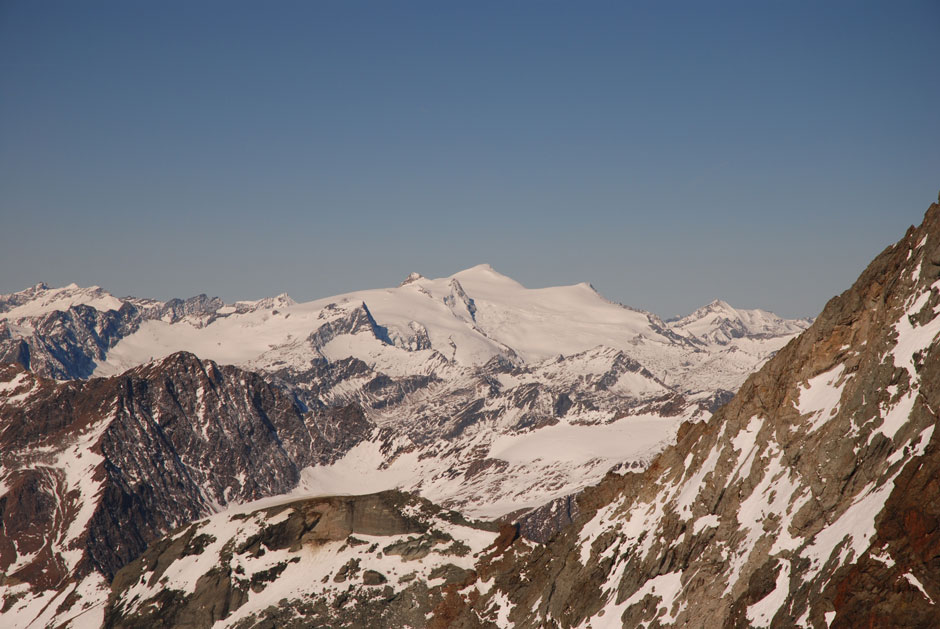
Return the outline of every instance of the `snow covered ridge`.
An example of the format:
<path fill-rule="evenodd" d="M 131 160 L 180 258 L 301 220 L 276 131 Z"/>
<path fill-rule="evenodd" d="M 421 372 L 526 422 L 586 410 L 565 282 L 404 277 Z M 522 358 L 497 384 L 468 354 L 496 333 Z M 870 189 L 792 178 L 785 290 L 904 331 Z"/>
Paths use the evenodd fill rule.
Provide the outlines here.
<path fill-rule="evenodd" d="M 701 314 L 707 307 L 673 323 L 664 323 L 657 316 L 614 304 L 600 296 L 589 284 L 529 290 L 484 264 L 441 279 L 428 279 L 413 273 L 397 288 L 359 291 L 297 305 L 288 295 L 229 305 L 204 296 L 167 302 L 133 298 L 118 299 L 97 287 L 52 289 L 41 284 L 19 293 L 0 296 L 0 358 L 15 359 L 17 341 L 25 342 L 36 371 L 55 377 L 88 377 L 85 371 L 65 366 L 43 373 L 37 336 L 48 342 L 51 331 L 42 330 L 43 318 L 84 305 L 94 309 L 83 318 L 95 317 L 86 333 L 96 341 L 77 348 L 93 365 L 94 375 L 110 375 L 178 351 L 189 351 L 205 359 L 251 368 L 273 364 L 302 369 L 310 352 L 321 352 L 329 360 L 352 355 L 370 364 L 427 362 L 423 355 L 406 359 L 389 348 L 415 352 L 433 351 L 450 362 L 463 366 L 480 366 L 497 356 L 533 363 L 582 352 L 601 345 L 627 351 L 660 378 L 685 382 L 690 368 L 681 368 L 689 359 L 735 347 L 749 356 L 729 358 L 717 388 L 734 389 L 756 365 L 809 324 L 802 320 L 785 320 L 763 311 L 736 310 L 726 305 L 707 316 Z M 311 346 L 310 337 L 336 313 L 362 307 L 376 323 L 375 339 L 348 339 L 331 347 Z M 105 313 L 122 309 L 129 310 L 118 321 L 102 320 Z M 66 328 L 76 322 L 61 321 Z"/>
<path fill-rule="evenodd" d="M 375 625 L 406 627 L 435 626 L 446 614 L 445 600 L 456 590 L 486 590 L 473 567 L 483 558 L 499 553 L 497 529 L 476 524 L 410 496 L 395 491 L 354 497 L 308 499 L 247 513 L 224 513 L 180 529 L 120 572 L 112 584 L 116 596 L 108 615 L 121 626 L 174 626 L 184 619 L 195 626 L 234 627 L 254 626 L 262 619 L 279 627 L 298 621 L 306 626 L 354 627 Z M 217 585 L 205 587 L 210 578 Z M 176 604 L 164 604 L 169 596 Z"/>
<path fill-rule="evenodd" d="M 735 339 L 746 337 L 759 338 L 771 338 L 789 334 L 799 334 L 812 323 L 812 319 L 802 319 L 790 320 L 784 319 L 770 312 L 758 309 L 752 310 L 736 309 L 723 301 L 717 299 L 704 307 L 699 309 L 687 316 L 666 321 L 670 329 L 688 338 L 721 345 L 727 345 Z"/>
<path fill-rule="evenodd" d="M 57 311 L 64 311 L 75 305 L 86 305 L 101 311 L 119 310 L 124 303 L 98 286 L 83 288 L 73 283 L 61 288 L 51 288 L 42 282 L 24 291 L 7 295 L 0 295 L 0 319 L 19 319 L 39 316 Z"/>

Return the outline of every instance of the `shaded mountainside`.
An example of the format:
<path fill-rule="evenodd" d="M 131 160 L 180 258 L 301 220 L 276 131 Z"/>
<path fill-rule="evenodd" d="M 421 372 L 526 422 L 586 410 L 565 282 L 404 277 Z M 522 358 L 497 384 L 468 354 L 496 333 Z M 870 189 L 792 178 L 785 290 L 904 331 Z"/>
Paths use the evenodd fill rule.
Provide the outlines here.
<path fill-rule="evenodd" d="M 148 544 L 171 529 L 214 512 L 225 505 L 287 492 L 297 484 L 301 468 L 332 462 L 374 431 L 358 408 L 308 408 L 290 388 L 267 381 L 260 375 L 200 360 L 182 352 L 114 378 L 60 383 L 38 377 L 16 365 L 0 366 L 0 550 L 0 592 L 3 614 L 24 619 L 44 605 L 53 594 L 66 592 L 92 574 L 109 580 L 119 568 L 139 555 Z"/>
<path fill-rule="evenodd" d="M 255 574 L 266 580 L 272 596 L 251 604 L 251 622 L 234 607 L 216 617 L 222 626 L 273 626 L 289 620 L 299 626 L 356 626 L 366 609 L 372 626 L 527 627 L 858 627 L 862 626 L 931 627 L 940 625 L 940 573 L 936 562 L 940 519 L 940 435 L 935 432 L 940 396 L 940 206 L 932 204 L 923 224 L 876 258 L 851 289 L 830 301 L 816 323 L 747 381 L 737 396 L 705 422 L 684 424 L 676 440 L 642 473 L 611 474 L 573 502 L 565 500 L 546 508 L 545 519 L 569 520 L 570 526 L 541 545 L 519 538 L 520 526 L 508 526 L 472 548 L 471 564 L 460 564 L 442 602 L 429 593 L 448 581 L 418 570 L 413 578 L 397 563 L 388 564 L 389 546 L 370 539 L 358 545 L 355 558 L 338 545 L 318 580 L 279 579 L 270 571 L 276 564 L 248 561 L 246 549 L 231 555 L 210 552 L 211 561 L 190 572 L 194 562 L 175 556 L 164 572 L 163 592 L 184 591 L 181 601 L 210 595 L 218 569 L 244 570 L 241 587 L 250 589 Z M 117 626 L 132 622 L 140 607 L 155 596 L 153 570 L 169 540 L 148 551 L 149 564 L 128 569 L 113 597 L 108 618 Z M 269 561 L 302 563 L 323 550 L 303 540 Z M 410 601 L 410 588 L 418 588 L 426 598 L 414 603 L 424 616 L 381 615 Z M 237 548 L 243 535 L 214 525 L 214 548 Z M 159 613 L 168 615 L 188 607 L 171 601 Z M 345 584 L 346 575 L 366 566 L 372 570 Z"/>

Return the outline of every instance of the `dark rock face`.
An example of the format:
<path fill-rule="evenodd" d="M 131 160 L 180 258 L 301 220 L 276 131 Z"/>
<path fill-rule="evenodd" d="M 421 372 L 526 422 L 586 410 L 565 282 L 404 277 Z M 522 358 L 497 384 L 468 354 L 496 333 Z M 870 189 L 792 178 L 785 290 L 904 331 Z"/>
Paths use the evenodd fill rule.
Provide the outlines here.
<path fill-rule="evenodd" d="M 839 580 L 827 584 L 826 595 L 832 598 L 836 615 L 831 627 L 890 626 L 923 627 L 940 626 L 940 611 L 934 603 L 940 599 L 940 466 L 940 433 L 935 431 L 922 456 L 914 458 L 899 475 L 877 523 L 877 532 L 869 552 Z M 923 369 L 940 374 L 940 354 L 933 351 Z M 938 380 L 923 381 L 921 391 L 928 387 L 936 389 Z M 930 399 L 940 399 L 940 392 L 934 391 L 929 394 Z"/>
<path fill-rule="evenodd" d="M 325 323 L 312 333 L 308 339 L 309 344 L 313 347 L 322 347 L 338 335 L 355 335 L 365 332 L 391 345 L 387 330 L 377 324 L 366 304 L 362 303 L 358 307 L 351 309 L 342 317 Z"/>
<path fill-rule="evenodd" d="M 546 543 L 560 532 L 572 525 L 580 514 L 580 508 L 575 495 L 560 498 L 524 514 L 518 521 L 521 536 L 527 539 L 541 543 Z"/>
<path fill-rule="evenodd" d="M 208 297 L 204 293 L 184 300 L 175 298 L 165 302 L 162 307 L 156 308 L 154 312 L 150 312 L 148 318 L 168 319 L 171 323 L 190 316 L 211 316 L 226 304 L 218 297 Z"/>
<path fill-rule="evenodd" d="M 0 366 L 0 383 L 15 383 L 24 398 L 0 404 L 0 449 L 4 484 L 10 487 L 0 501 L 0 571 L 40 588 L 53 587 L 96 570 L 108 578 L 166 531 L 208 514 L 233 501 L 244 502 L 288 491 L 297 484 L 302 467 L 333 462 L 374 430 L 357 407 L 309 409 L 292 390 L 253 373 L 201 361 L 184 352 L 114 378 L 59 383 L 39 378 L 14 365 Z M 6 569 L 32 550 L 42 549 L 37 556 L 11 574 Z M 65 550 L 80 551 L 80 558 L 63 559 Z"/>

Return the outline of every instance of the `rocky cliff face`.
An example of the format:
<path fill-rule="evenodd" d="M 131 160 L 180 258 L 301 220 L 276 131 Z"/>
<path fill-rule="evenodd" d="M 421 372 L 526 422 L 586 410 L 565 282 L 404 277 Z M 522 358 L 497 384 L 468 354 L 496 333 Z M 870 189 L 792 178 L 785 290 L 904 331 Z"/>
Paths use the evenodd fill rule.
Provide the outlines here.
<path fill-rule="evenodd" d="M 3 614 L 24 618 L 49 604 L 47 598 L 73 591 L 92 574 L 107 580 L 166 531 L 209 514 L 229 504 L 287 492 L 296 485 L 303 467 L 333 462 L 374 430 L 358 408 L 308 408 L 291 389 L 233 367 L 220 367 L 182 352 L 114 378 L 60 383 L 38 377 L 16 365 L 0 366 L 0 569 Z"/>

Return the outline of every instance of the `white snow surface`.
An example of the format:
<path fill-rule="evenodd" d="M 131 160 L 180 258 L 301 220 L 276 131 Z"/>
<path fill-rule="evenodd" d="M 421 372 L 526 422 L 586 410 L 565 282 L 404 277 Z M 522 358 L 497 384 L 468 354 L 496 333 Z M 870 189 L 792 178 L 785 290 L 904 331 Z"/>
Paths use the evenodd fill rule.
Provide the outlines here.
<path fill-rule="evenodd" d="M 809 434 L 814 432 L 838 412 L 840 399 L 845 382 L 842 377 L 846 366 L 841 363 L 831 369 L 810 379 L 805 389 L 801 389 L 797 409 L 801 415 L 808 415 L 810 424 Z"/>
<path fill-rule="evenodd" d="M 559 497 L 571 494 L 599 481 L 611 468 L 623 466 L 637 470 L 642 469 L 675 438 L 676 430 L 684 417 L 629 416 L 610 423 L 597 425 L 573 425 L 564 422 L 523 433 L 501 433 L 495 430 L 480 429 L 437 456 L 426 456 L 419 450 L 403 453 L 388 462 L 380 443 L 373 441 L 362 442 L 332 465 L 307 467 L 302 471 L 300 483 L 290 494 L 272 499 L 276 503 L 300 498 L 333 495 L 350 495 L 393 489 L 414 491 L 433 502 L 457 509 L 471 517 L 493 519 L 521 509 L 537 507 Z M 483 448 L 489 449 L 485 460 L 496 461 L 496 466 L 484 467 L 469 478 L 463 473 L 474 460 L 469 454 Z M 272 503 L 265 501 L 238 508 L 259 508 Z"/>

